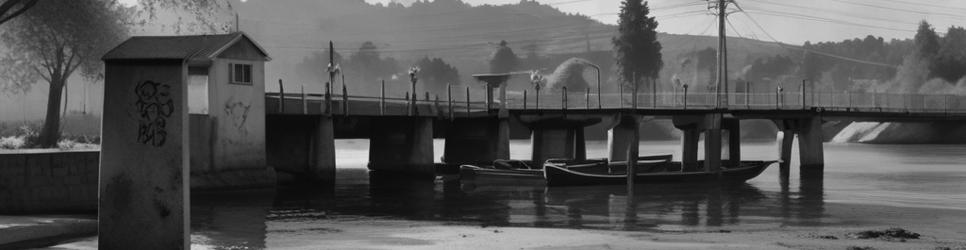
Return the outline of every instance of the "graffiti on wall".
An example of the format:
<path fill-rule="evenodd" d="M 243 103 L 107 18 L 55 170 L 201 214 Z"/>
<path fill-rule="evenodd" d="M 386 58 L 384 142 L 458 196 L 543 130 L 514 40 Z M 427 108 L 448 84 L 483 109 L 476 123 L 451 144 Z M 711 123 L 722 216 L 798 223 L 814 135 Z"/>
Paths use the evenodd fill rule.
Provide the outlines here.
<path fill-rule="evenodd" d="M 252 105 L 239 101 L 233 101 L 233 98 L 228 98 L 230 99 L 226 102 L 224 111 L 226 114 L 232 126 L 236 128 L 243 133 L 247 133 L 247 129 L 245 128 L 245 124 L 247 121 L 250 109 Z"/>
<path fill-rule="evenodd" d="M 137 141 L 143 144 L 159 147 L 163 146 L 166 142 L 167 132 L 166 128 L 167 120 L 171 116 L 174 111 L 174 102 L 170 95 L 170 85 L 151 81 L 144 81 L 136 86 L 135 91 L 137 98 L 136 105 L 139 117 L 138 134 Z"/>

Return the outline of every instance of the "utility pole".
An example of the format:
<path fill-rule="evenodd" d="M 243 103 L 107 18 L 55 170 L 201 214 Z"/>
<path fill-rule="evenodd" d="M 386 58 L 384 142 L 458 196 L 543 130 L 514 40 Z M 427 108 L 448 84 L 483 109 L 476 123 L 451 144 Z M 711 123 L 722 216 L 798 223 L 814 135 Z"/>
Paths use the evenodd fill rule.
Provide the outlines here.
<path fill-rule="evenodd" d="M 727 4 L 734 1 L 732 0 L 709 0 L 709 9 L 714 9 L 713 13 L 715 13 L 718 17 L 719 38 L 718 49 L 718 69 L 716 93 L 719 97 L 716 107 L 721 108 L 722 104 L 726 108 L 728 105 L 728 92 L 729 88 L 728 81 L 727 53 L 726 32 L 725 27 L 727 14 Z"/>

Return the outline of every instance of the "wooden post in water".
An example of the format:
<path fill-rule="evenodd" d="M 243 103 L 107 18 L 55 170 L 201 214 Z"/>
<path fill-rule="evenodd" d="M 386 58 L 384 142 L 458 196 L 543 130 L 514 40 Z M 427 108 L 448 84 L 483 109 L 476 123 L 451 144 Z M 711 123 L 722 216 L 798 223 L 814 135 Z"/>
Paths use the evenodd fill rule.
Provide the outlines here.
<path fill-rule="evenodd" d="M 385 115 L 385 101 L 386 97 L 385 86 L 385 80 L 382 80 L 381 83 L 381 92 L 379 106 L 379 115 L 381 116 Z"/>
<path fill-rule="evenodd" d="M 633 129 L 632 136 L 631 135 L 630 145 L 627 152 L 626 177 L 628 191 L 632 193 L 634 186 L 634 179 L 636 176 L 636 164 L 638 159 L 639 151 L 639 129 Z M 637 122 L 637 118 L 634 118 L 633 124 L 635 128 L 638 128 Z"/>
<path fill-rule="evenodd" d="M 285 95 L 284 90 L 284 86 L 282 80 L 283 79 L 279 79 L 279 104 L 278 111 L 280 114 L 284 114 Z"/>

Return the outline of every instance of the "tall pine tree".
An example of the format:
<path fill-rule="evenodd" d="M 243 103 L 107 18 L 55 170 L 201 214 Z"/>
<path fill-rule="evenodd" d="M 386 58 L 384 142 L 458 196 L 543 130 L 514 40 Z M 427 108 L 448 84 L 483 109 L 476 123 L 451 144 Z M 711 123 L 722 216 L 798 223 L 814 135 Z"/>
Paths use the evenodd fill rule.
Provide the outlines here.
<path fill-rule="evenodd" d="M 663 64 L 661 51 L 662 45 L 657 40 L 657 34 L 656 30 L 658 23 L 653 16 L 649 16 L 649 8 L 646 1 L 638 0 L 623 0 L 621 8 L 618 27 L 619 35 L 613 39 L 614 48 L 619 74 L 624 83 L 630 85 L 636 92 L 636 88 L 644 77 L 652 82 L 658 77 Z"/>

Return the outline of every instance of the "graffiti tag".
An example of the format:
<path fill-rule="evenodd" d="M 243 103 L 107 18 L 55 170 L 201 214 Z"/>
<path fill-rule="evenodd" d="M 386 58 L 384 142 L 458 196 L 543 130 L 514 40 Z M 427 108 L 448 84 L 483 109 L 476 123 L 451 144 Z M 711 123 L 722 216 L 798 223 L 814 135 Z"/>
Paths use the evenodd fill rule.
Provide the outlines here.
<path fill-rule="evenodd" d="M 166 84 L 149 81 L 145 81 L 136 86 L 135 93 L 138 99 L 136 103 L 139 116 L 138 136 L 137 140 L 141 143 L 158 147 L 165 145 L 167 135 L 166 126 L 167 119 L 171 116 L 174 111 L 174 103 L 170 95 L 170 86 Z"/>

